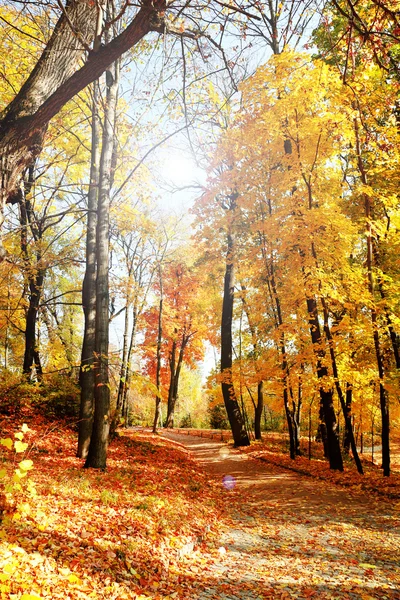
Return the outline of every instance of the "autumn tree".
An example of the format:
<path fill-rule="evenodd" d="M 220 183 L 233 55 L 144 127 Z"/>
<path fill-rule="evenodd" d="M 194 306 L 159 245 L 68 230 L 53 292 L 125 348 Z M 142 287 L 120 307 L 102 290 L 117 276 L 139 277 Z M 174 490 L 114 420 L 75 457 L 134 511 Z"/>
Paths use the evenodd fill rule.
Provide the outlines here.
<path fill-rule="evenodd" d="M 333 398 L 334 392 L 338 394 L 346 423 L 350 418 L 342 389 L 343 373 L 339 371 L 338 350 L 341 338 L 333 333 L 332 319 L 336 319 L 341 307 L 350 306 L 349 299 L 357 305 L 357 297 L 350 285 L 359 290 L 364 288 L 359 268 L 350 260 L 356 237 L 356 228 L 348 221 L 341 198 L 342 165 L 334 160 L 339 148 L 344 148 L 352 133 L 349 123 L 336 108 L 340 101 L 346 114 L 346 96 L 340 79 L 321 64 L 312 63 L 308 70 L 300 62 L 307 63 L 307 58 L 288 54 L 276 58 L 243 85 L 245 110 L 238 116 L 236 124 L 220 143 L 221 156 L 233 166 L 220 175 L 212 192 L 219 193 L 229 185 L 237 191 L 236 233 L 241 236 L 241 255 L 251 252 L 249 264 L 263 257 L 260 239 L 268 239 L 268 284 L 276 318 L 284 307 L 286 319 L 277 321 L 278 331 L 295 334 L 288 350 L 282 352 L 284 374 L 290 354 L 300 354 L 293 365 L 297 365 L 299 381 L 304 378 L 305 353 L 301 358 L 305 340 L 294 333 L 299 330 L 292 318 L 296 315 L 308 323 L 310 340 L 314 355 L 314 366 L 321 403 L 321 415 L 327 431 L 327 446 L 331 468 L 342 468 Z M 316 69 L 325 83 L 304 101 L 312 89 L 306 87 L 306 76 L 313 76 Z M 335 253 L 335 264 L 332 263 L 332 246 L 348 230 L 347 245 L 342 244 L 339 269 L 339 253 Z M 284 299 L 284 306 L 274 304 L 274 289 L 280 289 L 279 296 Z M 289 376 L 284 386 L 292 399 L 293 389 Z M 352 450 L 360 471 L 356 446 L 352 439 Z M 271 73 L 271 82 L 265 87 L 266 73 Z M 250 149 L 248 138 L 254 140 Z M 297 60 L 299 71 L 293 67 Z M 273 265 L 274 279 L 270 278 Z M 292 290 L 288 297 L 286 290 Z"/>

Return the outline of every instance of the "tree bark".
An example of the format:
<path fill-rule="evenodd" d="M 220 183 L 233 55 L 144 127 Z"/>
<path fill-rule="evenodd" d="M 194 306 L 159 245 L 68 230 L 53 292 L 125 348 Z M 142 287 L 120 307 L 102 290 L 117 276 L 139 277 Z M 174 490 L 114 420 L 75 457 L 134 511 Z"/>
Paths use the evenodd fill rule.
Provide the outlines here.
<path fill-rule="evenodd" d="M 157 433 L 157 427 L 161 419 L 161 357 L 162 335 L 162 327 L 163 305 L 163 283 L 161 265 L 159 265 L 159 270 L 160 296 L 159 307 L 158 330 L 157 342 L 156 365 L 156 382 L 157 394 L 155 404 L 155 412 L 153 424 L 153 433 Z"/>
<path fill-rule="evenodd" d="M 123 343 L 120 373 L 116 406 L 116 412 L 118 416 L 121 412 L 123 402 L 123 398 L 124 386 L 126 381 L 128 366 L 128 354 L 129 346 L 128 348 L 129 328 L 129 313 L 128 294 L 127 297 L 127 304 L 125 308 L 124 328 L 123 339 Z"/>
<path fill-rule="evenodd" d="M 115 120 L 118 88 L 119 66 L 116 62 L 111 69 L 106 71 L 107 94 L 104 118 L 103 135 L 100 170 L 96 238 L 96 253 L 97 265 L 96 288 L 96 321 L 95 344 L 95 386 L 94 390 L 95 403 L 92 434 L 85 467 L 106 469 L 106 464 L 109 432 L 110 426 L 110 389 L 108 368 L 109 324 L 109 283 L 108 279 L 109 261 L 109 239 L 110 193 L 112 181 L 112 159 L 114 144 Z"/>
<path fill-rule="evenodd" d="M 254 409 L 254 434 L 256 440 L 262 440 L 261 423 L 264 405 L 264 380 L 259 380 L 257 384 L 257 403 L 255 403 L 252 397 Z M 246 287 L 241 283 L 242 297 L 242 301 L 247 320 L 250 330 L 255 358 L 257 358 L 259 351 L 259 344 L 257 339 L 256 330 L 251 318 L 248 304 L 245 297 Z M 260 373 L 255 360 L 255 369 L 257 374 Z"/>
<path fill-rule="evenodd" d="M 86 239 L 86 267 L 82 290 L 82 303 L 84 314 L 84 333 L 82 349 L 80 374 L 79 378 L 81 390 L 77 456 L 86 459 L 89 447 L 93 423 L 94 399 L 94 381 L 95 324 L 96 306 L 96 232 L 100 155 L 100 120 L 98 112 L 99 92 L 99 84 L 96 80 L 93 85 L 92 128 L 92 138 L 90 180 L 88 196 L 88 205 Z"/>
<path fill-rule="evenodd" d="M 324 328 L 325 336 L 328 342 L 332 368 L 336 388 L 345 421 L 345 429 L 349 442 L 357 469 L 360 474 L 363 474 L 363 468 L 358 453 L 351 421 L 351 414 L 348 409 L 348 404 L 345 399 L 339 379 L 339 375 L 337 366 L 336 355 L 333 344 L 333 339 L 329 324 L 329 320 L 328 309 L 324 298 L 321 298 L 322 308 L 323 306 L 324 322 Z"/>
<path fill-rule="evenodd" d="M 180 374 L 183 362 L 184 352 L 190 338 L 190 334 L 186 334 L 182 334 L 182 339 L 177 362 L 174 360 L 174 369 L 171 365 L 171 377 L 169 394 L 168 399 L 168 403 L 166 423 L 166 427 L 174 428 L 174 415 L 176 404 L 178 397 L 179 384 Z M 177 366 L 175 368 L 175 361 Z M 175 355 L 175 349 L 174 352 Z"/>
<path fill-rule="evenodd" d="M 254 432 L 256 440 L 262 440 L 261 425 L 261 421 L 263 412 L 264 404 L 264 381 L 262 380 L 257 383 L 257 403 L 255 407 L 254 420 Z"/>
<path fill-rule="evenodd" d="M 322 346 L 322 341 L 316 300 L 313 296 L 309 296 L 306 300 L 310 329 L 310 333 L 316 359 L 316 364 L 317 376 L 320 383 L 319 390 L 324 421 L 326 428 L 326 432 L 330 469 L 343 471 L 343 464 L 337 428 L 337 422 L 333 402 L 333 394 L 332 389 L 326 389 L 325 385 L 325 381 L 328 375 L 328 371 L 325 362 L 325 352 Z"/>
<path fill-rule="evenodd" d="M 283 318 L 280 299 L 276 283 L 274 263 L 272 258 L 268 259 L 266 248 L 266 242 L 264 234 L 259 232 L 261 241 L 262 253 L 265 263 L 266 279 L 268 290 L 272 304 L 276 330 L 279 331 L 279 351 L 281 355 L 281 367 L 283 386 L 283 399 L 285 414 L 287 422 L 289 439 L 289 452 L 291 459 L 295 459 L 296 455 L 300 454 L 299 440 L 296 441 L 296 410 L 295 403 L 291 404 L 294 408 L 290 409 L 289 396 L 293 399 L 293 395 L 290 382 L 290 370 L 287 358 L 285 336 L 283 328 L 284 323 Z M 271 202 L 268 201 L 268 213 L 271 218 L 272 212 Z"/>
<path fill-rule="evenodd" d="M 42 371 L 36 342 L 37 334 L 36 328 L 39 309 L 46 269 L 41 267 L 42 256 L 40 250 L 35 251 L 35 265 L 31 264 L 32 260 L 28 248 L 28 228 L 30 229 L 35 243 L 40 243 L 42 236 L 41 228 L 39 224 L 32 213 L 32 207 L 29 199 L 26 197 L 20 202 L 21 248 L 25 266 L 25 275 L 27 279 L 29 292 L 28 307 L 26 314 L 25 331 L 24 335 L 25 339 L 25 344 L 23 364 L 23 373 L 30 380 L 32 376 L 34 365 L 36 365 L 36 372 L 38 377 L 41 378 Z M 26 195 L 30 192 L 32 181 L 27 183 Z M 30 173 L 31 179 L 33 176 L 33 168 Z"/>
<path fill-rule="evenodd" d="M 227 236 L 227 252 L 224 285 L 221 327 L 221 367 L 222 381 L 221 383 L 224 402 L 231 428 L 235 446 L 248 446 L 250 443 L 241 411 L 237 400 L 232 378 L 232 329 L 233 315 L 234 293 L 234 238 L 231 230 Z M 233 199 L 230 210 L 235 210 L 235 202 Z"/>
<path fill-rule="evenodd" d="M 350 429 L 354 439 L 354 430 L 352 422 L 352 386 L 348 381 L 346 384 L 346 409 L 347 413 L 350 417 L 350 419 L 345 421 L 345 429 L 343 443 L 343 447 L 346 454 L 348 454 L 350 449 Z"/>
<path fill-rule="evenodd" d="M 126 358 L 126 372 L 125 381 L 123 381 L 122 396 L 121 413 L 125 421 L 125 425 L 128 426 L 128 394 L 131 376 L 131 372 L 132 368 L 131 363 L 133 349 L 135 341 L 136 330 L 138 314 L 137 298 L 135 298 L 133 309 L 132 327 L 131 329 L 129 346 Z"/>
<path fill-rule="evenodd" d="M 368 194 L 364 192 L 363 196 L 364 202 L 364 210 L 366 222 L 366 239 L 367 251 L 366 262 L 368 285 L 368 289 L 371 300 L 371 307 L 370 311 L 376 360 L 379 379 L 379 392 L 381 417 L 382 463 L 383 471 L 385 476 L 390 476 L 390 430 L 389 407 L 389 398 L 388 393 L 384 385 L 385 372 L 379 334 L 379 329 L 378 316 L 374 299 L 373 249 L 372 234 L 373 236 L 371 221 L 372 217 L 371 200 Z M 356 117 L 354 121 L 354 126 L 356 142 L 357 163 L 362 182 L 366 187 L 368 183 L 367 175 L 364 166 L 361 150 L 361 146 L 358 121 Z"/>
<path fill-rule="evenodd" d="M 167 415 L 165 425 L 165 427 L 173 427 L 174 417 L 174 397 L 173 399 L 174 391 L 175 374 L 176 352 L 176 340 L 173 340 L 169 358 L 170 378 L 168 393 L 167 406 Z"/>

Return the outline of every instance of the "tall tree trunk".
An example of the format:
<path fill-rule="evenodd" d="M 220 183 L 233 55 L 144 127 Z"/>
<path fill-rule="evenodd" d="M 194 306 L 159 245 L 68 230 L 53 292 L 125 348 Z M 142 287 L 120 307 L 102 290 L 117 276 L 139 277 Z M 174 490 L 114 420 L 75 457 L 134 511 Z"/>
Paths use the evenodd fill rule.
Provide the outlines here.
<path fill-rule="evenodd" d="M 132 328 L 131 329 L 129 346 L 126 359 L 126 374 L 124 382 L 123 380 L 122 396 L 121 413 L 125 421 L 125 425 L 128 426 L 128 393 L 130 384 L 132 367 L 131 365 L 132 355 L 135 340 L 137 321 L 137 299 L 135 299 L 133 310 Z"/>
<path fill-rule="evenodd" d="M 92 434 L 85 466 L 88 467 L 105 469 L 106 465 L 110 420 L 110 389 L 108 367 L 109 335 L 109 284 L 108 280 L 109 260 L 109 228 L 110 190 L 112 182 L 112 162 L 114 143 L 115 121 L 118 86 L 119 66 L 116 62 L 113 67 L 106 71 L 107 93 L 104 120 L 100 173 L 99 193 L 97 219 L 96 240 L 97 273 L 96 280 L 96 321 L 95 344 L 95 403 Z"/>
<path fill-rule="evenodd" d="M 324 322 L 324 328 L 325 336 L 328 342 L 332 368 L 336 388 L 345 421 L 345 430 L 348 437 L 353 456 L 357 469 L 360 474 L 363 474 L 363 470 L 360 458 L 359 458 L 351 422 L 351 414 L 348 410 L 348 405 L 345 399 L 339 379 L 339 375 L 337 366 L 336 355 L 333 344 L 333 339 L 329 324 L 329 320 L 328 309 L 324 298 L 321 298 L 322 308 L 323 306 Z"/>
<path fill-rule="evenodd" d="M 229 231 L 227 237 L 227 247 L 226 267 L 225 271 L 221 327 L 221 365 L 222 381 L 221 383 L 224 402 L 231 428 L 235 446 L 246 446 L 250 445 L 249 438 L 245 426 L 244 420 L 237 400 L 232 378 L 232 328 L 234 296 L 234 239 L 232 231 Z M 231 210 L 235 210 L 235 199 L 232 199 Z"/>
<path fill-rule="evenodd" d="M 254 409 L 254 434 L 256 440 L 262 440 L 261 427 L 261 422 L 264 405 L 264 383 L 261 379 L 257 384 L 257 403 L 255 403 L 253 397 L 252 398 Z M 241 283 L 242 297 L 242 301 L 251 334 L 254 353 L 255 358 L 257 358 L 259 351 L 259 344 L 257 339 L 256 330 L 251 317 L 248 304 L 245 297 L 246 287 Z M 255 369 L 258 375 L 260 373 L 255 359 Z"/>
<path fill-rule="evenodd" d="M 333 392 L 331 388 L 327 389 L 324 380 L 328 375 L 328 370 L 325 364 L 326 356 L 320 329 L 317 301 L 312 292 L 306 293 L 306 299 L 311 338 L 316 359 L 317 376 L 320 381 L 319 391 L 320 395 L 322 412 L 326 428 L 327 451 L 331 469 L 343 470 L 343 463 L 337 425 L 337 421 L 333 403 Z M 328 312 L 324 297 L 321 294 L 321 303 L 323 308 L 324 322 L 324 332 L 328 343 L 336 389 L 341 399 L 345 417 L 345 406 L 339 380 L 334 349 L 328 321 Z M 312 210 L 314 206 L 312 183 L 312 169 L 308 174 L 302 173 L 303 179 L 306 185 L 308 194 L 308 210 Z M 312 241 L 310 252 L 316 266 L 318 269 L 318 260 L 314 244 Z M 361 468 L 355 445 L 353 443 L 354 457 L 358 468 Z M 308 286 L 307 278 L 303 267 L 304 282 L 306 291 Z M 300 160 L 300 145 L 296 143 L 297 154 Z M 316 151 L 316 156 L 318 155 L 319 139 Z M 321 292 L 321 282 L 319 281 L 318 286 Z"/>
<path fill-rule="evenodd" d="M 288 429 L 289 441 L 289 451 L 290 457 L 293 461 L 296 457 L 295 429 L 294 424 L 293 413 L 290 408 L 289 401 L 288 379 L 285 375 L 283 394 L 284 406 Z"/>
<path fill-rule="evenodd" d="M 255 407 L 254 420 L 254 432 L 256 440 L 262 440 L 261 425 L 261 421 L 263 412 L 264 404 L 264 381 L 262 380 L 257 383 L 257 403 Z"/>
<path fill-rule="evenodd" d="M 92 123 L 92 139 L 90 177 L 90 182 L 88 194 L 88 205 L 86 239 L 86 267 L 82 290 L 82 303 L 84 314 L 84 332 L 81 357 L 81 363 L 79 379 L 81 389 L 77 456 L 86 459 L 89 447 L 93 423 L 94 401 L 94 387 L 95 383 L 94 370 L 95 335 L 96 305 L 96 234 L 100 155 L 100 119 L 98 110 L 99 96 L 99 82 L 95 81 L 93 85 Z"/>
<path fill-rule="evenodd" d="M 385 315 L 388 333 L 390 338 L 395 364 L 397 369 L 400 369 L 400 336 L 396 332 L 394 328 L 393 322 L 386 303 L 385 303 Z M 378 240 L 371 240 L 375 268 L 378 269 L 380 274 L 377 275 L 377 286 L 382 300 L 386 301 L 386 296 L 384 283 L 384 279 L 380 263 L 378 244 Z"/>
<path fill-rule="evenodd" d="M 350 417 L 350 419 L 345 421 L 345 429 L 343 443 L 343 447 L 346 454 L 348 454 L 350 449 L 350 435 L 351 437 L 350 431 L 351 431 L 354 439 L 354 431 L 352 421 L 352 385 L 348 382 L 346 382 L 346 409 L 347 413 Z"/>
<path fill-rule="evenodd" d="M 281 367 L 283 387 L 283 399 L 285 414 L 287 422 L 289 439 L 289 452 L 291 459 L 295 459 L 296 455 L 300 455 L 300 450 L 299 445 L 296 441 L 296 430 L 295 407 L 291 408 L 289 402 L 289 395 L 293 400 L 293 395 L 290 380 L 290 369 L 287 359 L 285 335 L 283 328 L 283 317 L 280 298 L 278 292 L 275 276 L 275 269 L 272 257 L 268 260 L 265 236 L 261 231 L 259 235 L 261 239 L 262 254 L 265 262 L 266 280 L 269 294 L 272 304 L 276 330 L 279 331 L 279 351 L 281 355 Z M 269 200 L 267 205 L 270 218 L 272 214 L 272 206 Z"/>
<path fill-rule="evenodd" d="M 281 369 L 283 381 L 283 400 L 288 429 L 289 439 L 289 450 L 290 456 L 293 460 L 299 453 L 299 445 L 296 441 L 296 428 L 295 417 L 296 409 L 293 402 L 292 408 L 290 407 L 289 396 L 293 399 L 293 393 L 290 381 L 290 371 L 287 356 L 285 339 L 285 335 L 282 328 L 283 324 L 283 319 L 280 300 L 277 289 L 275 278 L 273 261 L 271 259 L 269 267 L 267 263 L 268 283 L 269 291 L 271 298 L 275 306 L 275 310 L 276 328 L 279 329 L 279 349 L 281 356 Z"/>
<path fill-rule="evenodd" d="M 329 313 L 327 304 L 325 299 L 321 294 L 320 301 L 323 309 L 324 327 L 325 338 L 326 338 L 328 345 L 336 391 L 340 402 L 345 422 L 345 429 L 347 433 L 352 451 L 353 456 L 357 469 L 360 474 L 363 474 L 363 468 L 358 453 L 354 436 L 353 430 L 351 426 L 351 414 L 348 412 L 346 403 L 340 382 L 335 350 L 334 343 L 329 322 Z M 315 262 L 316 267 L 319 268 L 317 253 L 313 242 L 311 245 L 311 252 Z M 312 205 L 311 186 L 308 186 L 310 199 L 310 209 Z M 319 281 L 319 287 L 321 292 L 321 284 Z"/>
<path fill-rule="evenodd" d="M 366 237 L 367 253 L 366 262 L 368 285 L 368 289 L 371 300 L 371 307 L 370 311 L 376 360 L 378 370 L 379 382 L 379 390 L 381 417 L 382 463 L 383 471 L 385 476 L 390 476 L 390 430 L 389 407 L 389 398 L 388 393 L 384 385 L 385 374 L 379 334 L 379 329 L 378 316 L 374 300 L 373 248 L 373 236 L 371 220 L 372 219 L 371 200 L 369 194 L 364 192 L 363 196 L 364 200 L 364 208 L 366 223 Z M 356 140 L 356 148 L 358 168 L 363 185 L 367 188 L 368 182 L 367 175 L 364 166 L 361 150 L 361 146 L 358 119 L 355 117 L 354 125 Z"/>
<path fill-rule="evenodd" d="M 176 340 L 173 340 L 170 354 L 169 359 L 170 375 L 170 379 L 168 392 L 167 407 L 167 415 L 165 425 L 165 427 L 173 427 L 174 419 L 174 392 L 175 374 L 176 366 L 175 368 L 176 358 L 176 347 L 177 345 Z"/>
<path fill-rule="evenodd" d="M 162 335 L 163 300 L 163 283 L 161 266 L 160 264 L 158 269 L 159 273 L 160 293 L 159 309 L 158 328 L 156 361 L 156 383 L 157 393 L 155 403 L 155 412 L 153 424 L 153 433 L 156 433 L 158 425 L 161 419 L 161 357 Z"/>
<path fill-rule="evenodd" d="M 128 366 L 128 352 L 129 324 L 129 308 L 128 301 L 125 310 L 123 342 L 122 354 L 119 380 L 118 391 L 116 406 L 116 411 L 117 415 L 121 413 L 122 406 L 123 400 L 123 395 L 124 385 L 126 381 Z"/>
<path fill-rule="evenodd" d="M 35 265 L 31 265 L 32 261 L 28 248 L 28 228 L 30 229 L 35 243 L 40 243 L 42 238 L 42 232 L 40 224 L 36 219 L 33 213 L 31 203 L 29 199 L 25 197 L 20 203 L 21 243 L 21 248 L 24 261 L 28 286 L 28 308 L 26 313 L 25 334 L 25 344 L 23 364 L 23 373 L 30 380 L 34 366 L 36 364 L 36 374 L 41 379 L 41 367 L 39 358 L 39 354 L 36 343 L 37 339 L 37 322 L 40 303 L 46 270 L 40 266 L 42 258 L 40 250 L 37 250 L 35 254 Z M 26 197 L 29 194 L 33 180 L 33 169 L 31 169 L 26 191 Z"/>
<path fill-rule="evenodd" d="M 322 341 L 318 315 L 317 303 L 315 297 L 309 296 L 306 300 L 310 329 L 310 333 L 316 359 L 316 365 L 317 375 L 319 382 L 319 391 L 324 421 L 326 428 L 326 433 L 329 456 L 330 469 L 343 471 L 343 464 L 337 428 L 337 422 L 333 402 L 333 390 L 325 388 L 328 371 L 325 365 L 325 352 L 322 346 Z"/>
<path fill-rule="evenodd" d="M 172 387 L 171 394 L 169 392 L 168 401 L 168 409 L 166 421 L 166 427 L 174 428 L 174 414 L 178 396 L 180 374 L 183 362 L 184 352 L 190 338 L 190 334 L 182 333 L 182 339 L 177 361 L 176 364 L 176 368 L 174 365 L 174 372 L 173 377 L 171 383 Z M 175 365 L 175 359 L 174 362 Z M 171 371 L 172 374 L 172 368 Z"/>
<path fill-rule="evenodd" d="M 25 336 L 25 347 L 23 367 L 23 372 L 29 379 L 31 376 L 34 363 L 37 364 L 37 362 L 39 355 L 36 343 L 36 328 L 40 302 L 44 279 L 44 271 L 39 268 L 37 273 L 29 277 L 29 303 L 26 317 Z"/>

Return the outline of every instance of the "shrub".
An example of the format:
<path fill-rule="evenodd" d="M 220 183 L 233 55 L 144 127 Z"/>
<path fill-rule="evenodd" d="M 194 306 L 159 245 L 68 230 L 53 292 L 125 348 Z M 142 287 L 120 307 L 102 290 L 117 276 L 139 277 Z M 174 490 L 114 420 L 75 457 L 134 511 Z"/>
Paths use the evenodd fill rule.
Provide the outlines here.
<path fill-rule="evenodd" d="M 226 411 L 225 406 L 221 404 L 217 404 L 208 409 L 210 426 L 213 429 L 229 429 L 229 424 Z"/>
<path fill-rule="evenodd" d="M 80 390 L 78 385 L 68 376 L 59 374 L 55 376 L 48 376 L 43 382 L 41 386 L 41 396 L 40 405 L 46 416 L 60 418 L 78 418 L 79 414 L 80 396 Z"/>

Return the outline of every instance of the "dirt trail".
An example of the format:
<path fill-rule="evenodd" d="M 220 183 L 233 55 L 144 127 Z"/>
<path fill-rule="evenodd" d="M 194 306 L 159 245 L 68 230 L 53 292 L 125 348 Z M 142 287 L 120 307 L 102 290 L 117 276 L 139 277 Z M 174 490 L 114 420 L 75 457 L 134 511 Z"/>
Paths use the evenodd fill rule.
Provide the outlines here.
<path fill-rule="evenodd" d="M 204 567 L 199 579 L 184 598 L 203 600 L 240 600 L 305 598 L 365 600 L 375 598 L 400 600 L 400 508 L 375 497 L 363 496 L 324 482 L 317 481 L 253 459 L 222 442 L 167 432 L 164 437 L 187 448 L 195 460 L 224 486 L 232 525 L 223 532 L 216 544 L 204 545 L 201 549 Z"/>

